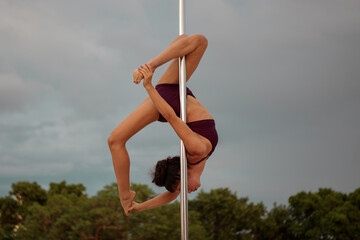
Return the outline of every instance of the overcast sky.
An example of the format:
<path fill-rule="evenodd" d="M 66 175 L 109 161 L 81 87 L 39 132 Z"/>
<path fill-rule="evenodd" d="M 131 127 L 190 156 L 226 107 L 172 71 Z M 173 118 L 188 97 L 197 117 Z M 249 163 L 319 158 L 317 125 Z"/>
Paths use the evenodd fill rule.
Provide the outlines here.
<path fill-rule="evenodd" d="M 317 191 L 320 187 L 348 193 L 360 187 L 360 0 L 316 0 L 312 1 L 278 0 L 187 0 L 186 5 L 186 34 L 203 33 L 209 40 L 208 50 L 188 86 L 214 117 L 220 139 L 216 151 L 208 161 L 201 180 L 204 191 L 220 187 L 228 187 L 240 197 L 248 196 L 252 202 L 262 201 L 271 208 L 274 201 L 286 205 L 288 197 L 300 191 Z M 166 0 L 117 0 L 39 1 L 0 0 L 0 196 L 7 195 L 12 183 L 25 180 L 37 182 L 47 189 L 49 183 L 65 180 L 70 183 L 84 183 L 89 195 L 93 195 L 105 185 L 115 181 L 111 157 L 107 144 L 107 138 L 111 132 L 147 95 L 143 87 L 132 83 L 132 71 L 159 53 L 178 35 L 178 2 Z M 131 182 L 151 184 L 149 171 L 157 160 L 179 153 L 179 140 L 168 124 L 154 123 L 132 138 L 127 145 L 131 160 Z M 156 71 L 154 82 L 158 79 L 166 66 Z M 162 189 L 151 186 L 158 192 Z"/>

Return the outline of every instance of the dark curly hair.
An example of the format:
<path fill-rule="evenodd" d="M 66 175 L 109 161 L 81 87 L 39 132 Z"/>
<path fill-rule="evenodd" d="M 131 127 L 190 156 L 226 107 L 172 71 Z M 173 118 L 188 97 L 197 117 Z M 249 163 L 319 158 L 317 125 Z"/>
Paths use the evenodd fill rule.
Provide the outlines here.
<path fill-rule="evenodd" d="M 165 187 L 169 192 L 174 192 L 174 188 L 176 187 L 179 182 L 180 178 L 180 158 L 179 156 L 175 156 L 173 157 L 169 157 L 163 160 L 158 161 L 154 169 L 152 182 L 156 185 L 160 187 L 166 186 Z"/>

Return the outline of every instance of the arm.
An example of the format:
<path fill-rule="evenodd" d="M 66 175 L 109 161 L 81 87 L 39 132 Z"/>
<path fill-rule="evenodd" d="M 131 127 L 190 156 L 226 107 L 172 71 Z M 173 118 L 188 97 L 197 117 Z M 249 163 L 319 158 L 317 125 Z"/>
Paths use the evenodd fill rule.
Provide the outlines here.
<path fill-rule="evenodd" d="M 176 192 L 172 193 L 167 191 L 167 192 L 162 193 L 155 197 L 149 200 L 142 203 L 135 203 L 129 208 L 129 212 L 134 211 L 138 212 L 162 206 L 167 204 L 171 202 L 176 199 L 179 194 L 179 192 Z"/>
<path fill-rule="evenodd" d="M 176 115 L 176 114 L 172 107 L 164 100 L 153 86 L 151 83 L 149 84 L 144 85 L 144 87 L 155 106 L 162 116 L 170 123 L 169 121 L 171 121 L 175 118 L 179 118 Z"/>
<path fill-rule="evenodd" d="M 152 77 L 152 73 L 150 69 L 145 65 L 138 70 L 144 75 L 144 80 L 143 85 L 152 101 L 155 106 L 162 116 L 167 120 L 181 140 L 183 141 L 189 154 L 192 155 L 197 155 L 201 156 L 206 155 L 208 151 L 207 152 L 206 146 L 202 140 L 178 117 L 175 112 L 172 108 L 160 95 L 156 90 L 151 83 Z"/>

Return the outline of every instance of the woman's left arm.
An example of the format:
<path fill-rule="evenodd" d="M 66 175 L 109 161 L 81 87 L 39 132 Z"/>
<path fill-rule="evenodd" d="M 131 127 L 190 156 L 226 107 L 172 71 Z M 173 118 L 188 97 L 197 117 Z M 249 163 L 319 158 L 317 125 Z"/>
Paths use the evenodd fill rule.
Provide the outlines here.
<path fill-rule="evenodd" d="M 205 145 L 202 141 L 187 125 L 187 124 L 182 121 L 176 114 L 172 107 L 164 100 L 153 86 L 151 82 L 152 78 L 152 71 L 145 65 L 138 70 L 144 75 L 144 80 L 143 85 L 155 106 L 160 113 L 169 123 L 173 128 L 179 137 L 184 143 L 189 154 L 198 155 L 202 156 L 208 153 Z"/>

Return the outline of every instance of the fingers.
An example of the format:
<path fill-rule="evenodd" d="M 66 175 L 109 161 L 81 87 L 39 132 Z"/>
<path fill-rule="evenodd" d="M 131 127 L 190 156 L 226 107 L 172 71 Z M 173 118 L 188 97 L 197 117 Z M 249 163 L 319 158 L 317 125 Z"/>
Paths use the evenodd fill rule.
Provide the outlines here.
<path fill-rule="evenodd" d="M 134 201 L 133 201 L 131 206 L 128 208 L 127 213 L 128 214 L 129 214 L 133 211 L 136 211 L 136 205 L 139 203 L 137 203 Z"/>
<path fill-rule="evenodd" d="M 198 188 L 194 188 L 196 189 L 190 189 L 189 188 L 188 193 L 190 193 L 194 192 L 198 190 Z"/>
<path fill-rule="evenodd" d="M 139 75 L 143 75 L 140 77 L 138 77 L 134 75 L 134 82 L 135 84 L 139 84 L 141 82 L 142 78 L 144 79 L 144 83 L 149 81 L 150 79 L 150 82 L 153 74 L 153 71 L 152 71 L 150 66 L 147 64 L 145 64 L 141 66 L 137 69 L 137 71 Z"/>
<path fill-rule="evenodd" d="M 189 193 L 197 191 L 200 186 L 194 186 L 196 187 L 189 188 L 188 191 Z"/>
<path fill-rule="evenodd" d="M 143 65 L 139 68 L 139 72 L 140 72 L 145 76 L 143 77 L 147 77 L 151 75 L 152 73 L 151 69 L 150 68 L 146 63 L 145 65 Z"/>
<path fill-rule="evenodd" d="M 147 73 L 143 67 L 142 66 L 138 69 L 141 74 L 143 74 L 144 78 L 147 76 Z"/>
<path fill-rule="evenodd" d="M 141 67 L 140 66 L 139 71 L 144 77 L 144 79 L 148 77 L 148 74 L 144 68 Z"/>
<path fill-rule="evenodd" d="M 145 66 L 146 70 L 150 73 L 152 72 L 148 64 L 143 65 Z"/>

